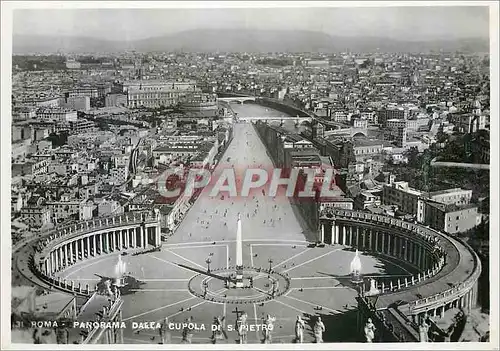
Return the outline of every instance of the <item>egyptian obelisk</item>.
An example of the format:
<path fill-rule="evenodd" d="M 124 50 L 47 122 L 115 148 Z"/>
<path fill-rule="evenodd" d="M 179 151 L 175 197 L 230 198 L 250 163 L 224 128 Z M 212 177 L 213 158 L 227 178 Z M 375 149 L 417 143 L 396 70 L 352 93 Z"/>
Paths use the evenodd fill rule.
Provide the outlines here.
<path fill-rule="evenodd" d="M 243 287 L 243 273 L 242 250 L 242 230 L 241 217 L 239 213 L 238 215 L 237 226 L 236 249 L 236 287 L 239 288 Z"/>

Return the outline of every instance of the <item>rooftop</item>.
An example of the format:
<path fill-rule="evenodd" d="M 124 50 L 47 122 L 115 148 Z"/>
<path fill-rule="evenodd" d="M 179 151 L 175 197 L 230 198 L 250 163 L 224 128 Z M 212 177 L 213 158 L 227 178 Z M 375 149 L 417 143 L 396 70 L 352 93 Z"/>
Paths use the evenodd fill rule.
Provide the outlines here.
<path fill-rule="evenodd" d="M 357 138 L 353 140 L 353 146 L 355 147 L 359 147 L 378 146 L 382 146 L 384 145 L 383 141 L 376 139 L 371 139 Z"/>
<path fill-rule="evenodd" d="M 437 202 L 431 200 L 427 200 L 426 203 L 431 206 L 436 208 L 446 213 L 455 212 L 466 210 L 468 209 L 477 208 L 477 205 L 475 204 L 455 205 L 457 204 L 445 204 Z"/>
<path fill-rule="evenodd" d="M 428 193 L 429 197 L 437 196 L 440 195 L 449 194 L 457 192 L 471 192 L 472 194 L 472 190 L 468 190 L 459 188 L 450 188 L 452 189 L 448 189 L 431 192 Z"/>

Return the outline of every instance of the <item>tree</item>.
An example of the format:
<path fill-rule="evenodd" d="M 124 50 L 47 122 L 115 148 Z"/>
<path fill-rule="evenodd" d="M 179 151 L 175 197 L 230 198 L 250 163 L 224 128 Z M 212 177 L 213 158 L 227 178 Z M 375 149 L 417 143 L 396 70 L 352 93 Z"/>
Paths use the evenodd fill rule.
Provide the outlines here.
<path fill-rule="evenodd" d="M 407 157 L 409 167 L 416 168 L 418 168 L 419 164 L 419 152 L 417 147 L 411 147 L 411 148 L 406 151 L 405 150 L 404 156 Z"/>
<path fill-rule="evenodd" d="M 388 165 L 390 165 L 390 166 L 394 165 L 394 159 L 393 155 L 390 155 L 387 161 Z"/>

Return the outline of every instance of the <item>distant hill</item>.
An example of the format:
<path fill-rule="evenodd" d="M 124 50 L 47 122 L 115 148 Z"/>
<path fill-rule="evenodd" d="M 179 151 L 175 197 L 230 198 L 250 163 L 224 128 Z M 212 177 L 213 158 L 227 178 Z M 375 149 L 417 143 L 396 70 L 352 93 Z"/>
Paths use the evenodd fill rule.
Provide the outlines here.
<path fill-rule="evenodd" d="M 108 41 L 95 38 L 77 37 L 13 36 L 13 54 L 70 52 L 79 53 L 118 52 L 128 50 L 135 50 L 141 52 L 164 52 L 175 51 L 198 52 L 342 52 L 348 51 L 357 52 L 409 52 L 450 51 L 483 52 L 489 52 L 489 40 L 482 38 L 458 39 L 423 41 L 405 41 L 374 37 L 350 37 L 334 36 L 320 32 L 309 31 L 261 30 L 237 29 L 196 29 L 177 33 L 165 36 L 133 41 Z"/>

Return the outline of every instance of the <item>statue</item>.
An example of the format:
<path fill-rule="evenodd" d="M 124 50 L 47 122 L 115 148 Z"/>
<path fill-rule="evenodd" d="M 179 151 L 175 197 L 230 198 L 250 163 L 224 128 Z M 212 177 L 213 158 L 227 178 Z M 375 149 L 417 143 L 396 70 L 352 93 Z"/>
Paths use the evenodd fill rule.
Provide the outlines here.
<path fill-rule="evenodd" d="M 107 279 L 104 283 L 104 293 L 109 296 L 113 296 L 113 293 L 111 287 L 111 280 Z"/>
<path fill-rule="evenodd" d="M 114 293 L 115 300 L 119 299 L 121 295 L 121 293 L 118 287 L 115 287 L 115 295 Z"/>
<path fill-rule="evenodd" d="M 375 325 L 373 323 L 371 318 L 368 318 L 368 320 L 364 328 L 364 331 L 367 344 L 368 343 L 372 343 L 375 335 L 374 334 L 374 333 L 376 329 Z"/>
<path fill-rule="evenodd" d="M 159 329 L 160 338 L 161 340 L 161 344 L 168 344 L 169 342 L 169 336 L 167 331 L 169 322 L 168 321 L 168 317 L 165 317 L 165 318 Z"/>
<path fill-rule="evenodd" d="M 190 327 L 189 329 L 189 324 L 192 324 L 193 322 L 193 318 L 191 315 L 186 321 L 186 327 L 183 329 L 182 334 L 182 339 L 181 343 L 187 343 L 191 344 L 192 343 L 193 331 Z"/>
<path fill-rule="evenodd" d="M 56 331 L 56 340 L 57 344 L 68 344 L 69 342 L 69 332 L 68 328 L 64 327 L 60 328 L 57 328 Z"/>
<path fill-rule="evenodd" d="M 212 341 L 214 344 L 219 340 L 223 340 L 227 339 L 227 334 L 225 330 L 225 325 L 224 320 L 225 322 L 225 317 L 223 317 L 217 316 L 219 317 L 214 317 L 214 321 L 213 323 L 217 328 L 212 333 Z"/>
<path fill-rule="evenodd" d="M 35 328 L 33 332 L 33 336 L 34 344 L 53 344 L 58 341 L 55 335 L 55 331 L 48 328 Z"/>
<path fill-rule="evenodd" d="M 295 325 L 295 331 L 296 343 L 303 343 L 303 338 L 304 334 L 305 324 L 304 322 L 300 316 L 297 316 L 297 319 Z"/>
<path fill-rule="evenodd" d="M 379 289 L 377 288 L 377 284 L 375 279 L 370 279 L 370 289 L 368 293 L 366 294 L 371 296 L 376 295 L 380 293 Z"/>
<path fill-rule="evenodd" d="M 272 317 L 268 314 L 265 319 L 263 324 L 267 327 L 263 329 L 264 344 L 271 344 L 272 342 L 272 337 L 271 333 L 274 328 L 274 322 L 276 321 L 276 317 Z"/>
<path fill-rule="evenodd" d="M 322 339 L 323 333 L 324 331 L 325 333 L 325 327 L 321 319 L 321 317 L 318 317 L 315 324 L 313 328 L 315 338 L 315 342 L 318 343 L 323 343 L 323 337 Z"/>
<path fill-rule="evenodd" d="M 247 342 L 247 332 L 248 330 L 247 315 L 248 314 L 244 313 L 243 314 L 239 316 L 237 320 L 235 325 L 239 338 L 239 343 L 242 344 L 246 344 Z"/>
<path fill-rule="evenodd" d="M 421 323 L 419 326 L 420 343 L 421 342 L 428 342 L 428 337 L 429 325 L 427 322 L 428 316 L 429 315 L 425 314 L 421 321 Z"/>

